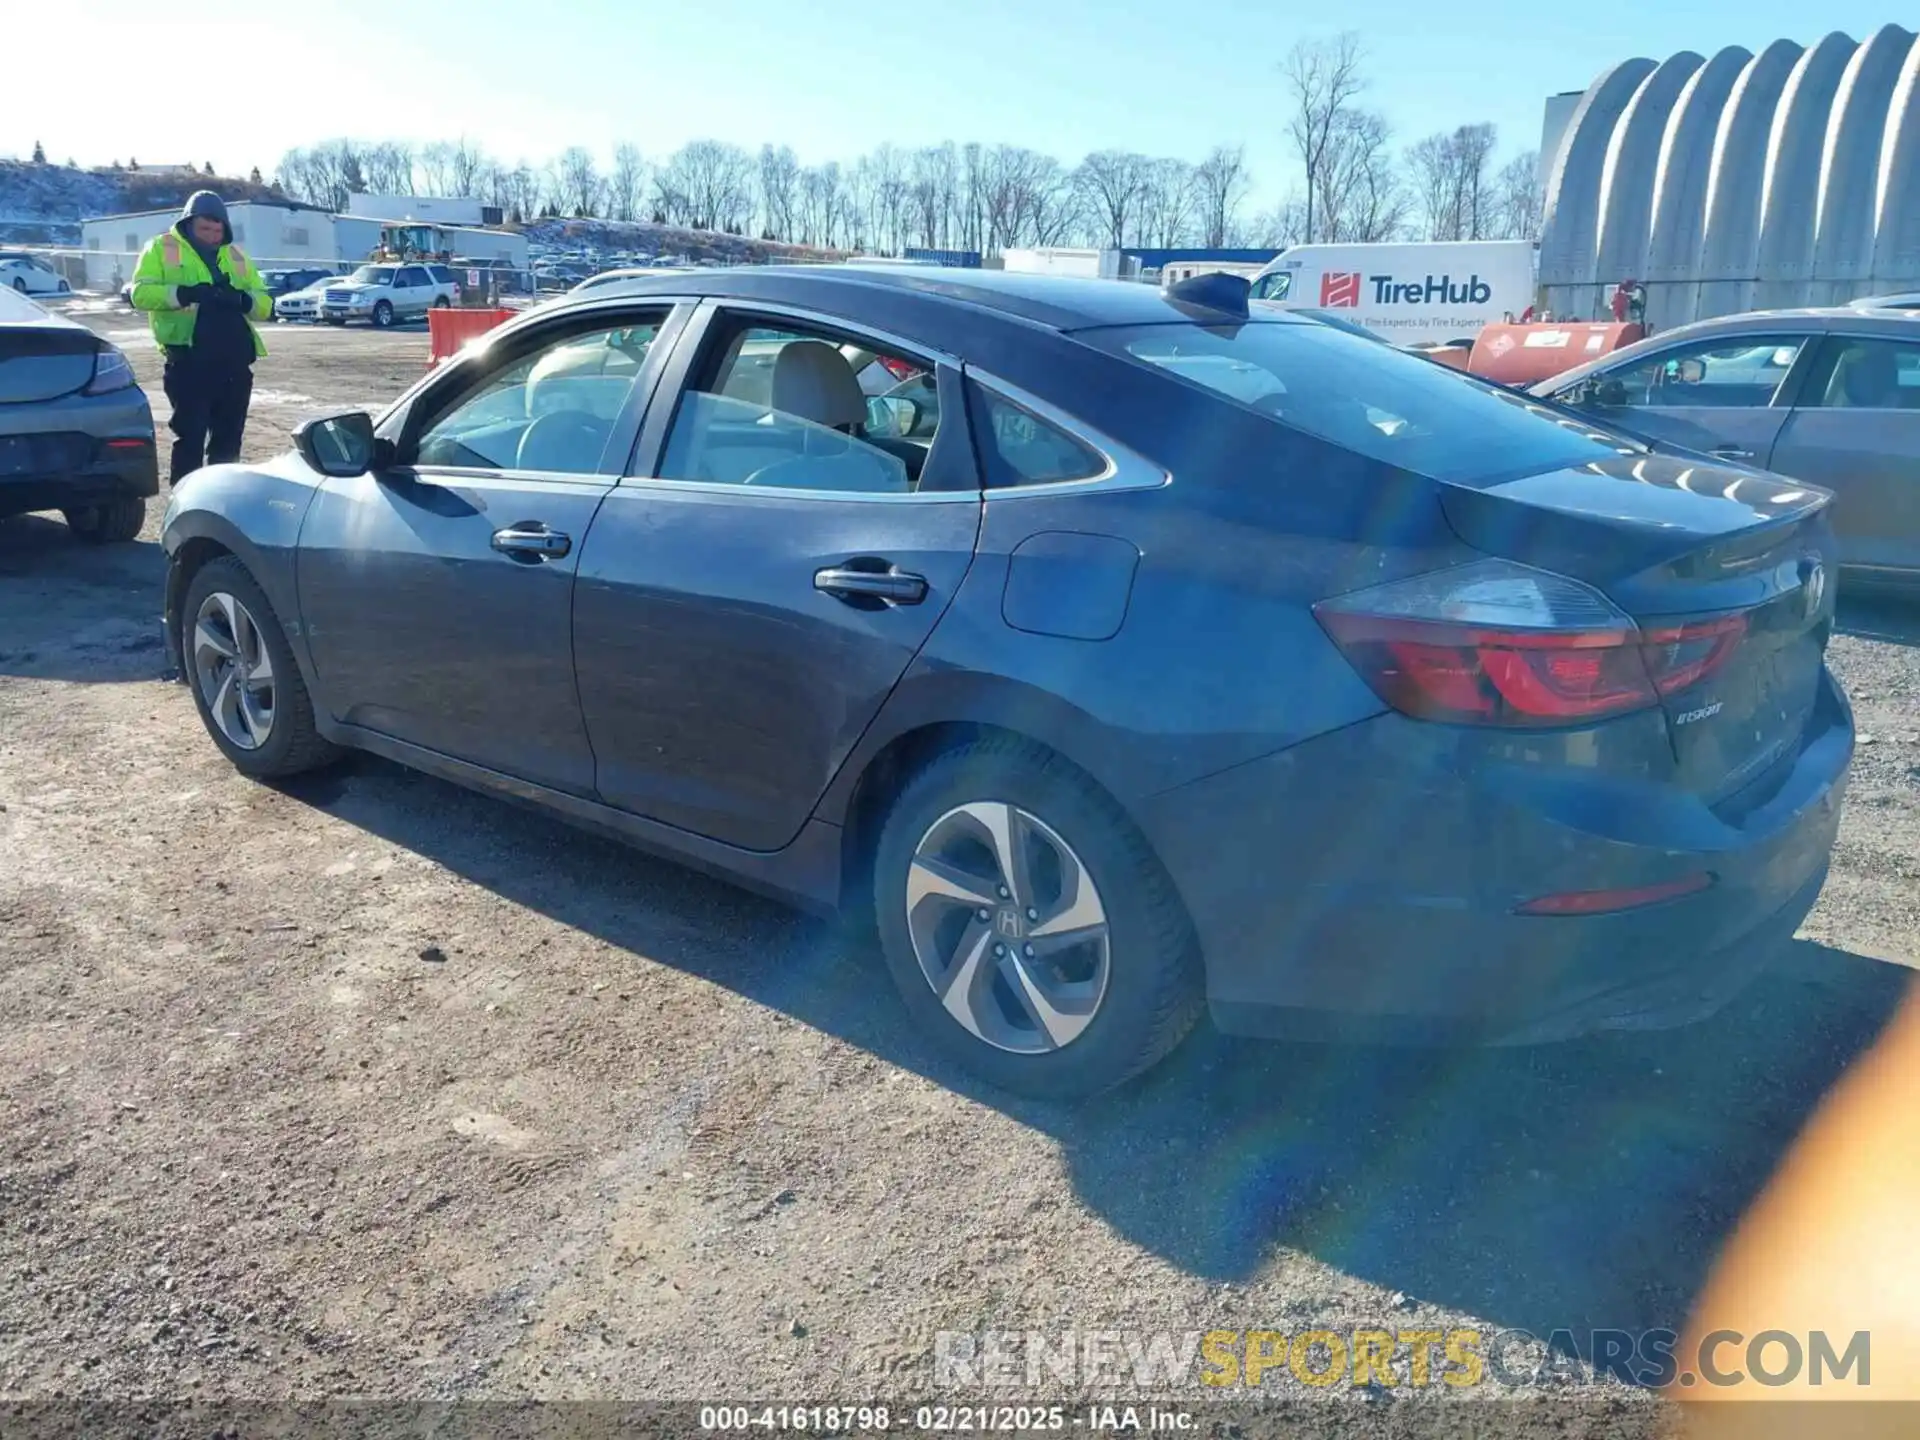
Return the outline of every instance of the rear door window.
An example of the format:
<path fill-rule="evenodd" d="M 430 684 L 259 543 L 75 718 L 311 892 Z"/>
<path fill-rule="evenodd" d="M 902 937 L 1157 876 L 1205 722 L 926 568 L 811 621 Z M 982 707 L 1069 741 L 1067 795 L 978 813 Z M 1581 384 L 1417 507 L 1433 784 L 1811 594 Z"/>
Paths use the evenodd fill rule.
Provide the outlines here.
<path fill-rule="evenodd" d="M 1904 342 L 1864 337 L 1833 336 L 1799 401 L 1801 408 L 1920 410 L 1920 341 Z"/>

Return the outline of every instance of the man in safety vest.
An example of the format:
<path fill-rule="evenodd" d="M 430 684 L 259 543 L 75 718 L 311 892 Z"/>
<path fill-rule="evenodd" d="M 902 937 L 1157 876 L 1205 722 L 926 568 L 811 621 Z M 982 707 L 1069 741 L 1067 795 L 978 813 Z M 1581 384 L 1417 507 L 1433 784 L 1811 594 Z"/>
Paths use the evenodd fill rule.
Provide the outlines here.
<path fill-rule="evenodd" d="M 267 351 L 252 322 L 271 317 L 273 304 L 259 273 L 235 244 L 224 201 L 208 190 L 191 195 L 178 222 L 147 245 L 136 267 L 132 295 L 134 307 L 149 313 L 153 335 L 165 358 L 164 389 L 172 408 L 171 484 L 175 486 L 202 464 L 231 462 L 239 457 L 252 387 L 251 364 Z"/>

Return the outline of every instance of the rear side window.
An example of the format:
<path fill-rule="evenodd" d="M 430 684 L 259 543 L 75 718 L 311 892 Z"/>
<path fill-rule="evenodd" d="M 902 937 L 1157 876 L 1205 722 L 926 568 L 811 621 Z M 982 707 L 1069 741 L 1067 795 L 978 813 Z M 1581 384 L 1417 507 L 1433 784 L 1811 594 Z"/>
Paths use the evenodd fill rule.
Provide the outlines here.
<path fill-rule="evenodd" d="M 1310 321 L 1233 326 L 1163 325 L 1081 332 L 1084 338 L 1218 393 L 1281 423 L 1403 469 L 1445 482 L 1480 483 L 1611 458 L 1620 452 L 1529 408 L 1526 397 L 1481 386 L 1442 366 L 1383 344 Z"/>
<path fill-rule="evenodd" d="M 1828 343 L 1828 351 L 1799 403 L 1804 408 L 1893 409 L 1920 410 L 1920 340 L 1909 342 L 1835 335 Z"/>
<path fill-rule="evenodd" d="M 429 273 L 436 283 L 445 284 L 454 283 L 454 277 L 451 270 L 443 266 L 430 266 Z"/>
<path fill-rule="evenodd" d="M 1092 479 L 1105 473 L 1109 464 L 1103 455 L 1020 405 L 974 382 L 970 387 L 977 420 L 976 430 L 987 488 L 1005 488 Z"/>

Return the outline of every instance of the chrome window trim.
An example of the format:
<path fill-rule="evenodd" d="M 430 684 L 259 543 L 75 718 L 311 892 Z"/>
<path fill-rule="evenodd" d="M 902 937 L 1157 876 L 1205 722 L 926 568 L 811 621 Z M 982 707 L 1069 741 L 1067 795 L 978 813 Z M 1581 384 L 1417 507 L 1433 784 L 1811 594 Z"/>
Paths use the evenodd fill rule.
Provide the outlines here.
<path fill-rule="evenodd" d="M 799 321 L 855 337 L 870 339 L 900 350 L 908 357 L 916 357 L 960 369 L 963 363 L 959 358 L 922 341 L 911 339 L 867 324 L 813 309 L 777 302 L 768 302 L 749 297 L 708 295 L 701 298 L 732 315 L 772 315 Z"/>
<path fill-rule="evenodd" d="M 963 371 L 968 378 L 1091 449 L 1105 461 L 1106 468 L 1098 475 L 1069 480 L 986 488 L 981 492 L 988 502 L 1034 496 L 1055 496 L 1089 492 L 1117 492 L 1160 489 L 1172 483 L 1171 473 L 1025 389 L 971 365 Z"/>
<path fill-rule="evenodd" d="M 863 502 L 889 504 L 962 503 L 977 505 L 981 499 L 980 490 L 891 492 L 871 492 L 753 485 L 742 483 L 671 479 L 660 477 L 639 477 L 621 476 L 618 488 L 623 491 L 655 490 L 666 493 L 696 493 L 739 498 L 763 497 L 836 502 Z"/>

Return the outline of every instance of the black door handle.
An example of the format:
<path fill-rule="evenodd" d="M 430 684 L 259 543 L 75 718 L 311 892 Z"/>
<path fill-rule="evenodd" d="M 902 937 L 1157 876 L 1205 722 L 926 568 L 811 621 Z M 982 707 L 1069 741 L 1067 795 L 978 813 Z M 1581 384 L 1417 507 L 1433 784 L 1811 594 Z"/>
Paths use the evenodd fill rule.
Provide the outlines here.
<path fill-rule="evenodd" d="M 491 539 L 491 548 L 515 559 L 527 562 L 563 557 L 571 551 L 571 537 L 563 533 L 552 531 L 537 522 L 522 522 L 494 532 Z"/>
<path fill-rule="evenodd" d="M 821 569 L 814 574 L 814 589 L 850 600 L 876 600 L 895 605 L 919 604 L 928 594 L 928 585 L 924 577 L 889 567 L 883 570 L 841 566 Z"/>

